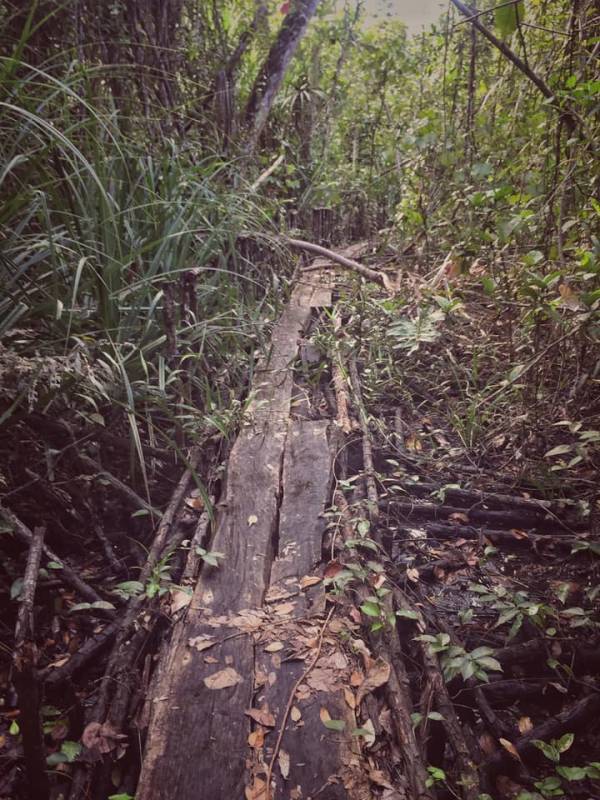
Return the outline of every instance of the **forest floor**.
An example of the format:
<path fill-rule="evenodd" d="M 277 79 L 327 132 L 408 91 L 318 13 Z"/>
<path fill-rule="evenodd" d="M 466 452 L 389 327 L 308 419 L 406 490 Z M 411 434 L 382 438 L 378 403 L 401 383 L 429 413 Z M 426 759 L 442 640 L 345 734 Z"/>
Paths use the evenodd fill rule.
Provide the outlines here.
<path fill-rule="evenodd" d="M 233 445 L 216 438 L 189 452 L 189 466 L 177 483 L 168 483 L 168 455 L 144 441 L 148 460 L 162 465 L 151 488 L 164 509 L 160 515 L 128 487 L 129 457 L 108 429 L 86 436 L 61 421 L 29 415 L 1 438 L 0 449 L 11 464 L 12 481 L 2 499 L 4 563 L 0 587 L 5 599 L 2 626 L 3 653 L 18 652 L 27 668 L 15 683 L 10 658 L 3 658 L 0 675 L 0 798 L 31 798 L 41 751 L 47 759 L 52 797 L 81 798 L 301 800 L 454 798 L 600 798 L 600 641 L 597 599 L 600 549 L 595 464 L 584 458 L 567 472 L 549 470 L 546 456 L 567 454 L 562 397 L 542 394 L 544 360 L 531 361 L 495 391 L 482 394 L 494 360 L 516 361 L 506 315 L 464 278 L 459 305 L 449 296 L 425 317 L 419 309 L 423 295 L 447 284 L 447 272 L 425 278 L 380 255 L 370 265 L 383 279 L 369 281 L 322 258 L 297 270 L 290 299 L 272 332 L 271 349 L 259 360 Z M 134 535 L 106 536 L 114 499 L 145 514 L 134 526 L 156 516 L 152 537 L 140 547 Z M 82 511 L 66 503 L 60 481 L 76 483 L 84 506 L 87 492 L 103 497 L 95 530 L 81 530 Z M 583 426 L 593 427 L 596 399 L 581 399 Z M 50 478 L 46 470 L 48 447 L 64 455 Z M 35 632 L 24 630 L 24 616 L 35 607 Z M 350 259 L 367 253 L 357 246 L 344 251 Z"/>

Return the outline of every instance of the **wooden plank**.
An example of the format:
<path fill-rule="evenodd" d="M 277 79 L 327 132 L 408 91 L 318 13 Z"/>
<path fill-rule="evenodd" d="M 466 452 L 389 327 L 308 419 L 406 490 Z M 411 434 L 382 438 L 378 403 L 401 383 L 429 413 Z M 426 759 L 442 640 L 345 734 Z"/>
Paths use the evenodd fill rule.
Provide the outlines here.
<path fill-rule="evenodd" d="M 145 754 L 136 800 L 227 800 L 244 796 L 246 745 L 250 722 L 244 711 L 250 706 L 254 689 L 254 643 L 243 622 L 253 618 L 235 613 L 254 608 L 254 619 L 260 621 L 261 607 L 267 587 L 276 541 L 284 451 L 289 417 L 293 377 L 290 367 L 297 353 L 300 334 L 310 317 L 311 288 L 298 286 L 273 332 L 269 355 L 257 371 L 248 421 L 237 439 L 229 459 L 225 489 L 219 505 L 218 521 L 212 549 L 225 554 L 221 567 L 203 570 L 185 620 L 178 625 L 154 686 Z M 214 675 L 231 677 L 237 683 L 227 688 L 209 688 Z M 198 649 L 210 636 L 213 640 L 217 630 L 219 642 L 206 651 Z"/>
<path fill-rule="evenodd" d="M 302 798 L 318 797 L 327 800 L 347 800 L 355 795 L 348 783 L 348 779 L 352 774 L 352 763 L 356 758 L 359 743 L 350 734 L 357 724 L 353 712 L 344 701 L 343 690 L 349 683 L 350 665 L 331 637 L 314 669 L 301 684 L 293 700 L 294 718 L 290 715 L 286 722 L 280 750 L 289 756 L 289 772 L 286 777 L 282 773 L 279 759 L 274 763 L 272 800 L 287 800 L 291 796 Z M 276 654 L 269 654 L 263 650 L 256 651 L 257 674 L 269 675 L 269 679 L 255 698 L 255 708 L 267 708 L 275 719 L 274 729 L 265 736 L 264 760 L 267 764 L 272 759 L 274 742 L 283 722 L 284 713 L 294 686 L 304 674 L 307 662 L 312 660 L 311 654 L 304 660 L 283 660 Z M 344 720 L 346 726 L 342 732 L 326 728 L 321 718 L 322 709 L 326 709 L 331 719 Z M 295 629 L 291 623 L 287 628 L 287 636 L 279 634 L 286 653 L 294 650 Z M 318 620 L 311 629 L 318 630 Z M 295 789 L 295 795 L 290 794 L 291 789 Z M 319 690 L 321 684 L 327 689 Z"/>
<path fill-rule="evenodd" d="M 291 424 L 288 436 L 283 468 L 283 497 L 280 511 L 278 553 L 272 568 L 270 586 L 284 585 L 292 591 L 298 591 L 300 578 L 311 573 L 321 560 L 322 539 L 326 524 L 323 514 L 329 499 L 332 474 L 332 459 L 328 439 L 329 419 L 313 421 L 299 420 Z"/>

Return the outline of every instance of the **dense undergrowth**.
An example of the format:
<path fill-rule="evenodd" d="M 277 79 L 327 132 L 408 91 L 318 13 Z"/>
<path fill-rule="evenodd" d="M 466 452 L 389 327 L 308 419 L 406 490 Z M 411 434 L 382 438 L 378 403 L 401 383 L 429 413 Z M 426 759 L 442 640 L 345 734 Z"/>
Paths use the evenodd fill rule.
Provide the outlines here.
<path fill-rule="evenodd" d="M 0 477 L 3 561 L 0 589 L 11 610 L 3 624 L 2 647 L 8 654 L 22 587 L 25 539 L 13 536 L 20 522 L 31 531 L 41 524 L 58 560 L 51 558 L 40 583 L 45 606 L 39 626 L 49 632 L 44 669 L 60 642 L 72 654 L 95 628 L 95 618 L 68 615 L 83 599 L 59 581 L 62 558 L 100 592 L 99 617 L 143 593 L 150 599 L 174 586 L 181 558 L 168 549 L 152 555 L 148 581 L 137 581 L 181 470 L 192 464 L 198 505 L 212 514 L 227 450 L 244 414 L 254 366 L 267 351 L 270 326 L 282 306 L 297 262 L 281 237 L 290 234 L 332 245 L 368 239 L 373 266 L 387 270 L 397 289 L 385 298 L 368 283 L 353 284 L 338 302 L 344 330 L 324 327 L 313 343 L 328 358 L 357 358 L 384 487 L 425 468 L 445 485 L 493 487 L 499 475 L 508 487 L 565 500 L 597 533 L 600 426 L 600 327 L 599 16 L 594 2 L 538 2 L 479 18 L 527 68 L 527 74 L 450 7 L 435 28 L 411 39 L 397 21 L 364 29 L 361 2 L 337 12 L 322 2 L 286 71 L 260 130 L 253 124 L 257 93 L 267 82 L 271 47 L 296 4 L 168 2 L 162 24 L 148 4 L 129 0 L 104 8 L 48 2 L 2 5 L 0 19 Z M 18 745 L 8 759 L 6 786 L 19 783 Z M 18 737 L 16 717 L 7 716 L 0 736 Z"/>

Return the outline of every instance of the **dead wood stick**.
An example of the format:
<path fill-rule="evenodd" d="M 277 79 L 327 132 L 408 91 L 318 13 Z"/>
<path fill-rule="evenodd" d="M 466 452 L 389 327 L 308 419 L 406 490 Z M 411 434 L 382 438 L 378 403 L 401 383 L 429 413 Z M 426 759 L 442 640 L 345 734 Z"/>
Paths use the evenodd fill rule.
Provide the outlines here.
<path fill-rule="evenodd" d="M 513 532 L 509 530 L 501 530 L 489 529 L 484 526 L 478 527 L 463 525 L 455 525 L 447 523 L 423 522 L 414 520 L 414 526 L 425 531 L 430 538 L 442 540 L 463 538 L 470 540 L 480 540 L 484 537 L 494 544 L 516 547 L 527 547 L 537 549 L 537 547 L 553 546 L 561 550 L 569 550 L 578 537 L 552 533 L 536 534 L 521 532 Z"/>
<path fill-rule="evenodd" d="M 97 699 L 90 716 L 90 722 L 100 722 L 105 718 L 109 709 L 110 695 L 115 683 L 114 677 L 117 673 L 126 675 L 129 671 L 137 653 L 137 648 L 129 645 L 127 641 L 132 627 L 146 600 L 145 594 L 141 594 L 130 599 L 125 612 L 119 623 L 114 643 L 100 687 Z M 198 465 L 200 458 L 200 450 L 194 450 L 189 461 L 189 465 L 180 478 L 167 508 L 163 514 L 145 564 L 140 573 L 139 580 L 144 586 L 147 582 L 167 544 L 168 538 L 187 492 L 192 476 Z M 84 780 L 80 774 L 76 783 L 78 793 L 84 790 Z M 122 705 L 121 698 L 118 705 Z"/>
<path fill-rule="evenodd" d="M 521 508 L 529 512 L 543 515 L 552 509 L 556 512 L 561 512 L 557 503 L 546 500 L 531 498 L 526 498 L 514 495 L 495 493 L 471 489 L 448 488 L 443 488 L 443 502 L 452 505 L 459 503 L 465 505 L 482 505 L 499 510 L 506 509 Z M 439 484 L 422 482 L 399 483 L 409 496 L 427 497 L 441 490 Z"/>
<path fill-rule="evenodd" d="M 371 633 L 367 635 L 373 652 L 384 659 L 391 666 L 389 678 L 385 686 L 386 701 L 390 709 L 395 738 L 402 753 L 404 769 L 411 792 L 410 796 L 418 800 L 429 800 L 433 796 L 427 786 L 427 774 L 411 718 L 412 702 L 409 679 L 397 630 L 395 626 L 382 637 Z M 340 510 L 343 535 L 346 540 L 353 535 L 350 524 L 348 503 L 341 492 L 336 492 L 336 504 Z M 361 601 L 366 600 L 371 592 L 364 586 L 358 588 L 358 594 Z M 393 612 L 390 597 L 384 599 L 387 619 Z M 375 529 L 372 534 L 374 540 L 381 548 L 381 536 Z"/>
<path fill-rule="evenodd" d="M 369 428 L 369 421 L 363 399 L 358 371 L 355 359 L 351 357 L 349 361 L 349 374 L 357 408 L 362 435 L 363 462 L 369 505 L 369 514 L 371 521 L 375 521 L 379 514 L 379 498 L 375 481 L 375 473 L 372 444 Z"/>
<path fill-rule="evenodd" d="M 363 265 L 353 259 L 344 256 L 329 249 L 313 243 L 302 240 L 286 237 L 282 237 L 283 241 L 290 246 L 295 248 L 304 250 L 324 257 L 358 273 L 364 277 L 379 284 L 387 290 L 391 292 L 394 288 L 391 281 L 385 273 L 379 272 Z"/>
<path fill-rule="evenodd" d="M 41 709 L 43 692 L 36 670 L 38 653 L 34 638 L 33 606 L 42 553 L 45 528 L 40 526 L 35 528 L 32 535 L 23 584 L 23 596 L 19 607 L 15 631 L 15 647 L 13 657 L 13 679 L 17 693 L 20 711 L 19 722 L 22 734 L 26 776 L 31 798 L 38 800 L 44 800 L 51 795 L 46 767 L 46 759 L 43 735 Z"/>
<path fill-rule="evenodd" d="M 350 433 L 352 429 L 349 414 L 348 392 L 340 361 L 339 347 L 333 355 L 332 362 L 332 373 L 335 395 L 337 410 L 337 414 L 336 423 L 345 434 Z M 334 319 L 334 330 L 337 334 L 341 328 L 341 318 L 336 311 Z"/>
<path fill-rule="evenodd" d="M 397 743 L 402 752 L 405 772 L 411 790 L 410 796 L 420 800 L 428 800 L 434 796 L 427 786 L 427 774 L 420 749 L 418 745 L 411 715 L 413 709 L 408 671 L 405 664 L 397 629 L 394 627 L 380 638 L 370 633 L 369 640 L 374 650 L 379 655 L 384 655 L 391 665 L 390 675 L 385 687 L 386 700 L 391 710 L 391 717 Z M 384 601 L 386 606 L 386 616 L 393 613 L 391 600 L 388 596 Z"/>
<path fill-rule="evenodd" d="M 490 510 L 473 507 L 463 512 L 471 523 L 486 523 L 498 528 L 534 528 L 542 530 L 562 528 L 571 532 L 587 530 L 587 525 L 578 521 L 565 521 L 555 517 L 547 517 L 547 510 L 523 509 L 511 511 Z M 389 509 L 391 513 L 396 514 L 406 519 L 449 519 L 459 511 L 455 506 L 447 505 L 437 505 L 433 503 L 409 502 L 403 500 L 387 499 L 380 503 L 381 507 Z"/>
<path fill-rule="evenodd" d="M 442 716 L 442 724 L 446 732 L 447 740 L 455 754 L 460 775 L 458 783 L 462 788 L 462 797 L 466 800 L 477 800 L 482 791 L 478 771 L 470 752 L 459 720 L 442 675 L 436 655 L 432 653 L 426 643 L 420 642 L 421 655 L 429 683 L 432 688 L 436 703 L 437 709 Z"/>
<path fill-rule="evenodd" d="M 328 625 L 335 611 L 335 606 L 332 606 L 321 628 L 317 644 L 315 656 L 294 684 L 290 693 L 283 715 L 277 738 L 267 770 L 266 787 L 266 796 L 265 800 L 271 800 L 272 796 L 271 789 L 271 784 L 273 769 L 280 749 L 289 715 L 294 702 L 295 693 L 302 682 L 303 683 L 315 666 L 320 656 L 322 648 L 325 633 Z"/>
<path fill-rule="evenodd" d="M 161 513 L 140 496 L 132 489 L 105 469 L 97 462 L 84 454 L 78 454 L 77 459 L 82 466 L 85 467 L 86 471 L 104 479 L 126 499 L 139 508 L 146 510 L 151 514 L 157 517 L 161 518 Z"/>
<path fill-rule="evenodd" d="M 102 600 L 102 597 L 90 586 L 84 581 L 55 553 L 50 548 L 44 544 L 42 549 L 45 556 L 50 560 L 61 564 L 61 569 L 57 571 L 61 578 L 79 593 L 82 597 L 91 602 L 97 602 Z M 11 511 L 0 504 L 0 513 L 12 526 L 16 534 L 26 544 L 30 545 L 33 537 L 32 531 Z M 114 616 L 114 612 L 107 610 L 103 612 L 106 616 Z"/>
<path fill-rule="evenodd" d="M 104 630 L 87 640 L 69 659 L 64 665 L 55 668 L 51 666 L 45 667 L 40 673 L 40 677 L 46 680 L 46 684 L 53 687 L 62 685 L 70 679 L 93 658 L 99 655 L 103 649 L 107 647 L 117 631 L 119 625 L 119 621 L 112 621 Z"/>

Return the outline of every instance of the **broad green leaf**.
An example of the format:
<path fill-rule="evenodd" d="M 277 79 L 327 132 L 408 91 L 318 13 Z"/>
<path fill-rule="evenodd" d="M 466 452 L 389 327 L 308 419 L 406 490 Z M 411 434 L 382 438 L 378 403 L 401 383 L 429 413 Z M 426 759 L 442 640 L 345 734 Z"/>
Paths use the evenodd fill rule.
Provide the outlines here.
<path fill-rule="evenodd" d="M 360 609 L 365 615 L 375 617 L 379 617 L 381 612 L 380 606 L 376 603 L 369 601 L 367 601 L 361 605 Z"/>
<path fill-rule="evenodd" d="M 345 720 L 339 719 L 331 719 L 323 721 L 324 726 L 329 729 L 337 731 L 343 731 L 346 726 Z"/>

